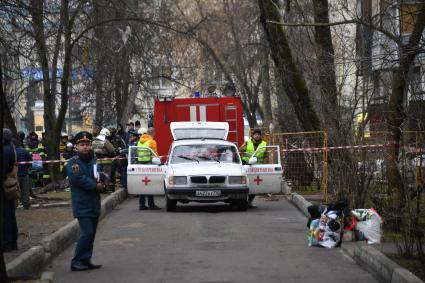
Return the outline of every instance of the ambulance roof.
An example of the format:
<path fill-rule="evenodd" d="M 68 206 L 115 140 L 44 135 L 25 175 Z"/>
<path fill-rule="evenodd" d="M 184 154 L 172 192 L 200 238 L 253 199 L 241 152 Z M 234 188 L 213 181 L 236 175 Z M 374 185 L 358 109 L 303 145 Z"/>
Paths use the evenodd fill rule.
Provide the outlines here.
<path fill-rule="evenodd" d="M 213 139 L 226 140 L 228 135 L 229 127 L 228 122 L 171 122 L 170 127 L 174 140 L 193 139 Z"/>

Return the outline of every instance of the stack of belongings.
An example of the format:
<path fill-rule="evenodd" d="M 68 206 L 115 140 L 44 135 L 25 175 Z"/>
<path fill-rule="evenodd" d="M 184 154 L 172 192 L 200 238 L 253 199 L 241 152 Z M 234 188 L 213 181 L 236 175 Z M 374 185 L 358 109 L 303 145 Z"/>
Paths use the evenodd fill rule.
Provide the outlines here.
<path fill-rule="evenodd" d="M 340 247 L 342 240 L 342 234 L 344 223 L 344 214 L 343 212 L 347 205 L 347 201 L 340 201 L 326 205 L 314 205 L 307 207 L 310 214 L 310 218 L 307 224 L 308 232 L 307 239 L 308 237 L 308 246 L 320 246 L 328 248 Z"/>
<path fill-rule="evenodd" d="M 353 227 L 356 240 L 367 240 L 368 244 L 380 243 L 381 239 L 381 230 L 382 218 L 373 207 L 369 209 L 355 209 L 351 211 Z"/>

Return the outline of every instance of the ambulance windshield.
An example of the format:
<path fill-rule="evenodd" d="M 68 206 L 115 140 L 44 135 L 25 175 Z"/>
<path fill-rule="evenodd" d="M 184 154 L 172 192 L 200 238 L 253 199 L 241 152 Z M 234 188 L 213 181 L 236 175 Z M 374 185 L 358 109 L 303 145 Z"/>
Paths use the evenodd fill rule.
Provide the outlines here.
<path fill-rule="evenodd" d="M 171 162 L 172 164 L 197 162 L 198 163 L 202 162 L 235 163 L 239 163 L 241 162 L 235 146 L 229 145 L 203 144 L 195 144 L 191 145 L 186 145 L 176 146 L 173 151 L 171 158 Z"/>

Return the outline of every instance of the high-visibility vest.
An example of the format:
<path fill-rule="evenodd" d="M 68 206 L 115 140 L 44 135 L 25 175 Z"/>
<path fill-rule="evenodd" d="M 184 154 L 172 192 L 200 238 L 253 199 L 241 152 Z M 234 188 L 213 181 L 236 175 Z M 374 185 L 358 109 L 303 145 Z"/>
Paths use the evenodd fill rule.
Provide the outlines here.
<path fill-rule="evenodd" d="M 255 155 L 256 158 L 257 156 L 257 163 L 263 163 L 265 151 L 265 148 L 263 147 L 267 146 L 267 143 L 265 141 L 261 141 L 261 142 L 257 147 L 257 152 Z M 245 155 L 244 157 L 241 158 L 248 163 L 249 157 L 253 155 L 255 151 L 255 147 L 253 141 L 252 143 L 252 139 L 249 139 L 247 142 L 246 148 L 246 152 L 248 155 L 249 156 Z"/>
<path fill-rule="evenodd" d="M 147 147 L 147 148 L 138 149 L 137 153 L 138 159 L 139 162 L 143 163 L 147 163 L 151 161 L 151 153 L 149 149 L 146 149 L 149 148 L 150 140 L 145 141 L 147 142 L 142 143 L 139 141 L 138 140 L 137 146 L 140 146 Z"/>

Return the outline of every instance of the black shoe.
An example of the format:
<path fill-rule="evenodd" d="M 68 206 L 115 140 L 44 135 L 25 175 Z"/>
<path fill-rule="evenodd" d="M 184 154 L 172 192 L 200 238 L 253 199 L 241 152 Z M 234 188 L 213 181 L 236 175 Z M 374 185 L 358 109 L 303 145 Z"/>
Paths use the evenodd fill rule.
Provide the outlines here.
<path fill-rule="evenodd" d="M 161 208 L 155 205 L 154 206 L 150 206 L 149 209 L 152 210 L 161 210 Z"/>
<path fill-rule="evenodd" d="M 71 266 L 71 271 L 85 271 L 89 270 L 89 267 L 84 265 L 73 265 L 75 266 Z"/>
<path fill-rule="evenodd" d="M 147 210 L 150 209 L 146 206 L 141 206 L 140 205 L 139 210 Z"/>
<path fill-rule="evenodd" d="M 93 269 L 98 269 L 102 267 L 102 265 L 99 265 L 90 263 L 88 264 L 87 265 L 88 269 L 92 270 Z"/>

